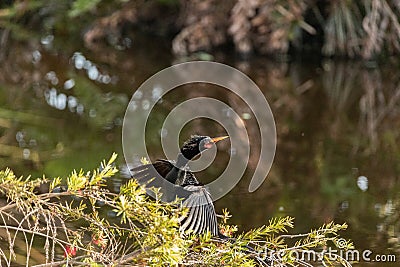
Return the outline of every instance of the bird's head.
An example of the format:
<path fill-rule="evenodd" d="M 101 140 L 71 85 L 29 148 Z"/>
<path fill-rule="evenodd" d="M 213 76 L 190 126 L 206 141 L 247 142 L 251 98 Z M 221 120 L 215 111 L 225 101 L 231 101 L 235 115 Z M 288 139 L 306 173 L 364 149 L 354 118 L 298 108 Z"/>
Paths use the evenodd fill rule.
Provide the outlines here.
<path fill-rule="evenodd" d="M 229 137 L 230 136 L 224 136 L 220 137 L 212 138 L 208 136 L 204 136 L 194 135 L 188 140 L 184 143 L 181 149 L 181 152 L 186 159 L 190 160 L 197 156 L 198 155 L 203 151 L 212 148 L 215 144 L 216 143 Z"/>

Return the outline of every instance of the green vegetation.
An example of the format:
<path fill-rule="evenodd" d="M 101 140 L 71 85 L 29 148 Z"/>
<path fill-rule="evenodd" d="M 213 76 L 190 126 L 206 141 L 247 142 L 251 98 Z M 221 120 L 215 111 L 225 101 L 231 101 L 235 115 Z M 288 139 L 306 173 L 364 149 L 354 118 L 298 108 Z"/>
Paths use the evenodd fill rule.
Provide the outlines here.
<path fill-rule="evenodd" d="M 138 27 L 153 34 L 168 35 L 173 38 L 172 45 L 173 52 L 179 55 L 186 55 L 201 51 L 209 51 L 221 45 L 233 43 L 237 51 L 245 54 L 253 52 L 264 54 L 287 54 L 291 48 L 297 52 L 310 49 L 315 50 L 326 56 L 342 56 L 354 58 L 374 59 L 400 53 L 400 10 L 396 1 L 378 0 L 355 1 L 341 0 L 320 1 L 298 0 L 218 1 L 214 0 L 196 1 L 158 0 L 145 1 L 141 0 L 117 0 L 111 1 L 93 0 L 24 1 L 10 1 L 9 5 L 0 5 L 0 29 L 3 29 L 1 46 L 5 44 L 10 30 L 15 38 L 32 39 L 32 27 L 41 33 L 46 32 L 57 34 L 73 33 L 82 36 L 87 47 L 95 48 L 98 40 L 107 41 L 112 45 L 125 33 L 127 28 Z"/>
<path fill-rule="evenodd" d="M 179 208 L 179 200 L 174 203 L 165 203 L 147 196 L 144 188 L 133 179 L 121 186 L 119 193 L 110 192 L 105 185 L 106 180 L 115 175 L 118 171 L 114 164 L 117 154 L 113 154 L 110 160 L 101 164 L 101 170 L 95 170 L 91 172 L 75 171 L 65 179 L 57 178 L 50 180 L 44 177 L 39 179 L 16 177 L 10 168 L 0 172 L 0 193 L 6 198 L 6 202 L 0 209 L 0 232 L 2 240 L 0 247 L 1 262 L 10 265 L 17 263 L 32 266 L 76 266 L 141 266 L 145 265 L 156 266 L 184 265 L 199 266 L 255 266 L 263 257 L 268 257 L 276 264 L 306 264 L 307 260 L 294 256 L 303 253 L 315 253 L 318 259 L 331 266 L 351 266 L 340 256 L 322 252 L 329 246 L 345 250 L 354 248 L 352 243 L 338 237 L 338 231 L 348 228 L 346 224 L 341 225 L 329 223 L 306 234 L 288 235 L 287 231 L 293 227 L 293 218 L 287 217 L 270 219 L 269 224 L 241 234 L 235 234 L 237 227 L 225 223 L 230 216 L 227 211 L 223 211 L 221 230 L 224 234 L 236 238 L 229 242 L 208 235 L 182 237 L 178 230 L 179 218 L 185 215 L 186 210 Z M 44 184 L 48 187 L 43 193 Z M 39 187 L 42 194 L 36 193 Z"/>

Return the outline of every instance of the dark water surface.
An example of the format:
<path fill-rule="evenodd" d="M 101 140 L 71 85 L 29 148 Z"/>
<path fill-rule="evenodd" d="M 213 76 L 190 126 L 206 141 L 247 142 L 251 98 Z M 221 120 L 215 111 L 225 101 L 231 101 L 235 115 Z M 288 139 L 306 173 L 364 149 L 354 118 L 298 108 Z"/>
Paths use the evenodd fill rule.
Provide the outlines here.
<path fill-rule="evenodd" d="M 259 133 L 250 109 L 235 96 L 220 88 L 204 85 L 188 85 L 179 94 L 169 93 L 155 109 L 148 127 L 148 150 L 152 158 L 163 157 L 159 141 L 163 119 L 174 106 L 181 101 L 196 96 L 208 96 L 222 100 L 242 115 L 250 136 L 251 154 L 249 166 L 241 182 L 227 195 L 215 203 L 218 212 L 227 207 L 233 215 L 231 223 L 238 224 L 241 231 L 267 223 L 271 217 L 289 215 L 296 218 L 294 233 L 308 231 L 333 220 L 338 223 L 348 222 L 349 228 L 342 236 L 352 239 L 358 250 L 370 249 L 374 254 L 397 255 L 397 263 L 375 263 L 374 266 L 398 266 L 400 259 L 400 210 L 400 75 L 398 62 L 389 62 L 379 65 L 373 62 L 346 62 L 331 60 L 298 59 L 288 62 L 253 57 L 245 62 L 231 53 L 215 52 L 213 60 L 236 67 L 251 77 L 261 89 L 269 102 L 275 118 L 278 141 L 275 160 L 267 179 L 255 193 L 247 193 L 248 184 L 258 159 Z M 170 54 L 168 45 L 161 38 L 137 34 L 114 47 L 103 46 L 89 51 L 72 40 L 44 35 L 38 43 L 15 43 L 0 66 L 0 168 L 10 167 L 19 175 L 38 177 L 44 173 L 47 177 L 66 176 L 74 168 L 93 169 L 114 151 L 120 155 L 119 160 L 122 165 L 121 127 L 125 109 L 131 96 L 141 83 L 158 71 L 179 61 Z M 192 133 L 216 136 L 224 133 L 223 128 L 208 120 L 194 120 L 183 129 L 180 139 L 184 140 Z M 196 175 L 204 182 L 212 180 L 222 172 L 229 159 L 229 143 L 220 145 L 217 160 L 206 170 Z M 198 53 L 197 58 L 202 59 L 210 56 Z M 121 181 L 118 177 L 114 181 L 116 188 Z M 359 266 L 371 266 L 363 261 Z"/>

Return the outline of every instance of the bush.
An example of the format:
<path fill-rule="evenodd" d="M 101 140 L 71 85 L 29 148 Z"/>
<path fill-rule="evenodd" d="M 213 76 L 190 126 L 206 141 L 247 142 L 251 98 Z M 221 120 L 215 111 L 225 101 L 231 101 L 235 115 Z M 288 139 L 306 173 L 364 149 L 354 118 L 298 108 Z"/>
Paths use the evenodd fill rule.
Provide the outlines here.
<path fill-rule="evenodd" d="M 306 234 L 288 235 L 287 230 L 293 227 L 293 218 L 288 217 L 271 219 L 268 225 L 240 234 L 236 234 L 237 226 L 226 224 L 230 214 L 224 210 L 220 227 L 224 234 L 232 237 L 229 241 L 208 235 L 183 237 L 179 232 L 179 218 L 185 215 L 186 210 L 179 207 L 179 201 L 172 203 L 161 202 L 159 198 L 151 199 L 146 195 L 146 190 L 133 179 L 121 186 L 119 194 L 107 190 L 106 182 L 119 171 L 113 164 L 117 156 L 113 154 L 110 160 L 101 164 L 101 168 L 92 172 L 74 171 L 66 179 L 66 184 L 62 186 L 62 178 L 57 178 L 50 180 L 44 177 L 39 179 L 19 178 L 9 169 L 0 171 L 0 194 L 6 197 L 6 203 L 0 210 L 0 237 L 8 242 L 0 242 L 0 264 L 9 266 L 18 263 L 30 266 L 76 266 L 160 266 L 164 265 L 217 266 L 248 266 L 276 264 L 302 264 L 308 266 L 306 260 L 294 257 L 295 253 L 316 253 L 326 264 L 348 266 L 351 264 L 340 257 L 323 253 L 322 249 L 330 245 L 344 249 L 353 248 L 349 241 L 343 247 L 343 241 L 337 234 L 338 230 L 346 229 L 347 225 L 330 223 Z"/>

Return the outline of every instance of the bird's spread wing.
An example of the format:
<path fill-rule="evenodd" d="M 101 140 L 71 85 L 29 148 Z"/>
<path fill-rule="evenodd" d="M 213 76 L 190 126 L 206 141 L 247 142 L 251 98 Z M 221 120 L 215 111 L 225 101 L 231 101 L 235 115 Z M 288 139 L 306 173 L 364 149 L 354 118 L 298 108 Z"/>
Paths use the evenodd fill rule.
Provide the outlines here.
<path fill-rule="evenodd" d="M 180 221 L 181 225 L 180 230 L 183 234 L 188 231 L 194 234 L 202 234 L 209 231 L 212 235 L 217 236 L 219 233 L 217 219 L 212 199 L 210 194 L 204 186 L 199 184 L 188 184 L 181 186 L 177 185 L 173 185 L 164 179 L 167 175 L 174 167 L 174 163 L 166 160 L 158 160 L 151 164 L 147 164 L 139 166 L 131 170 L 133 179 L 134 177 L 148 188 L 153 187 L 160 188 L 163 201 L 172 201 L 178 198 L 182 199 L 182 205 L 189 209 L 187 216 L 181 218 Z M 193 174 L 190 170 L 186 169 L 179 172 L 178 176 L 190 182 L 198 182 Z"/>
<path fill-rule="evenodd" d="M 157 188 L 161 194 L 161 199 L 166 202 L 171 202 L 176 200 L 177 198 L 182 199 L 186 199 L 190 192 L 183 189 L 183 187 L 172 184 L 165 179 L 169 172 L 175 168 L 174 164 L 175 162 L 160 159 L 151 164 L 145 164 L 131 169 L 131 173 L 132 177 L 136 179 L 149 190 L 148 192 L 151 194 L 151 188 Z"/>
<path fill-rule="evenodd" d="M 180 231 L 185 232 L 190 231 L 195 234 L 202 234 L 206 232 L 211 232 L 212 235 L 217 236 L 219 232 L 218 227 L 217 219 L 214 207 L 211 196 L 207 189 L 203 186 L 199 185 L 188 185 L 183 188 L 188 192 L 190 192 L 187 197 L 184 201 L 182 205 L 190 209 L 186 217 L 181 218 L 181 224 Z"/>
<path fill-rule="evenodd" d="M 141 165 L 132 169 L 131 168 L 131 173 L 132 177 L 138 180 L 141 184 L 145 184 L 147 188 L 148 187 L 160 187 L 163 185 L 160 183 L 174 167 L 173 163 L 169 161 L 165 160 L 156 160 L 154 163 Z M 154 179 L 156 178 L 163 178 L 161 179 Z"/>

